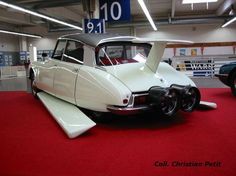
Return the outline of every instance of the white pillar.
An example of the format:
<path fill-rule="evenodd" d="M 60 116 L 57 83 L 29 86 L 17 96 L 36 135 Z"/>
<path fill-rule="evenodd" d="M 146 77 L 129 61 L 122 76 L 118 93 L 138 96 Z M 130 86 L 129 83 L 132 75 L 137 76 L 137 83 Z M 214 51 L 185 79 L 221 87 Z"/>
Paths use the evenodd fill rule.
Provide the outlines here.
<path fill-rule="evenodd" d="M 35 61 L 37 61 L 37 48 L 31 44 L 29 48 L 29 53 L 30 61 L 31 63 Z"/>
<path fill-rule="evenodd" d="M 21 36 L 20 35 L 19 40 L 20 51 L 27 51 L 27 38 L 23 36 Z"/>

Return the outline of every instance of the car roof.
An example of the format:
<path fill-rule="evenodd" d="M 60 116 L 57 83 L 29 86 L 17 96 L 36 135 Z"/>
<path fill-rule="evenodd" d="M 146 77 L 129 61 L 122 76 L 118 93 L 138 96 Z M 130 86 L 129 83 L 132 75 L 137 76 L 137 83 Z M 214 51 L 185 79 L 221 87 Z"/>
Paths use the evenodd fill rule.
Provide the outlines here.
<path fill-rule="evenodd" d="M 76 33 L 77 34 L 73 34 L 65 35 L 59 38 L 60 39 L 67 39 L 76 40 L 91 46 L 94 47 L 98 46 L 100 44 L 108 42 L 112 42 L 127 41 L 132 41 L 138 38 L 131 36 L 124 36 L 116 34 L 108 34 L 110 33 L 102 34 L 94 34 Z"/>

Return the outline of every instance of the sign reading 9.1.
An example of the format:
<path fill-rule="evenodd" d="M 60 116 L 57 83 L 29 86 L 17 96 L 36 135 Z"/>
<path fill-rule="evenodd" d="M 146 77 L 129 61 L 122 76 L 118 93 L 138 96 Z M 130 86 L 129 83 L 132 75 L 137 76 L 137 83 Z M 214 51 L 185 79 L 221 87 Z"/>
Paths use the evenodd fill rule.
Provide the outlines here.
<path fill-rule="evenodd" d="M 105 33 L 105 24 L 104 19 L 84 19 L 83 24 L 83 29 L 84 33 Z"/>
<path fill-rule="evenodd" d="M 101 19 L 106 19 L 104 20 L 110 22 L 119 21 L 130 21 L 130 0 L 99 0 L 100 18 Z"/>

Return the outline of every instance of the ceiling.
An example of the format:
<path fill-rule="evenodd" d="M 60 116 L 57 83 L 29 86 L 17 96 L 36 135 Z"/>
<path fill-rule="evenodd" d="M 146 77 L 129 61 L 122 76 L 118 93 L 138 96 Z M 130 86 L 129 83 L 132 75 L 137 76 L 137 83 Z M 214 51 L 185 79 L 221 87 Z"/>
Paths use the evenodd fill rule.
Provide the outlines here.
<path fill-rule="evenodd" d="M 145 0 L 148 9 L 152 17 L 157 25 L 189 24 L 205 24 L 214 23 L 223 24 L 225 20 L 232 18 L 229 14 L 230 11 L 235 8 L 236 11 L 236 0 L 218 0 L 218 2 L 213 3 L 209 3 L 208 8 L 206 4 L 194 4 L 192 9 L 190 4 L 183 5 L 181 0 Z M 4 2 L 6 2 L 14 4 L 58 19 L 69 23 L 81 26 L 82 19 L 87 17 L 87 13 L 83 9 L 83 5 L 85 0 L 43 0 L 8 0 Z M 42 26 L 51 30 L 56 30 L 65 29 L 65 27 L 59 26 L 57 24 L 49 22 L 46 20 L 11 9 L 0 5 L 0 21 L 1 23 L 0 28 L 15 27 L 20 27 L 19 28 L 31 26 Z M 108 27 L 121 27 L 144 26 L 149 25 L 149 24 L 144 14 L 137 1 L 138 0 L 131 0 L 131 22 L 127 23 L 123 23 L 109 24 Z M 91 4 L 94 0 L 90 0 Z"/>

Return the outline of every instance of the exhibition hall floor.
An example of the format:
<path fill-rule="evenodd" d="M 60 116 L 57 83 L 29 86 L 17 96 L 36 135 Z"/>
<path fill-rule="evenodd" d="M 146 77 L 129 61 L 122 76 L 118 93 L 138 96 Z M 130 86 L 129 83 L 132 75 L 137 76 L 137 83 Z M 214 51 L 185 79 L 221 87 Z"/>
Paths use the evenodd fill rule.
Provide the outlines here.
<path fill-rule="evenodd" d="M 28 93 L 24 91 L 18 91 L 12 92 L 6 91 L 0 92 L 0 102 L 1 106 L 0 121 L 1 128 L 0 133 L 0 175 L 65 175 L 96 176 L 145 175 L 149 176 L 164 175 L 200 176 L 205 175 L 229 176 L 236 175 L 235 164 L 236 166 L 236 109 L 235 111 L 236 104 L 235 97 L 232 96 L 229 88 L 200 88 L 204 100 L 212 101 L 218 103 L 218 109 L 214 110 L 200 110 L 190 113 L 179 112 L 176 116 L 171 119 L 164 119 L 151 114 L 145 114 L 141 116 L 133 117 L 122 117 L 114 116 L 114 120 L 107 124 L 100 123 L 85 134 L 72 140 L 68 138 L 54 120 L 40 101 L 35 99 Z"/>

